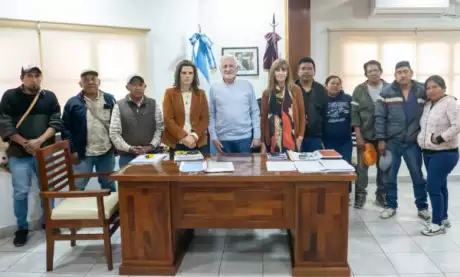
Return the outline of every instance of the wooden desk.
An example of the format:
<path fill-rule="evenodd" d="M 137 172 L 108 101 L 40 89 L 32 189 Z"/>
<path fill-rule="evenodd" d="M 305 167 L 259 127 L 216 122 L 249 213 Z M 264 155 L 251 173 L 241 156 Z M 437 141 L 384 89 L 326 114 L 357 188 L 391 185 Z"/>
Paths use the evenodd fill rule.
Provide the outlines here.
<path fill-rule="evenodd" d="M 120 275 L 174 275 L 193 236 L 193 228 L 203 228 L 286 229 L 290 230 L 292 272 L 294 276 L 351 276 L 347 260 L 348 236 L 348 182 L 355 179 L 355 173 L 327 174 L 301 174 L 297 172 L 266 172 L 265 155 L 255 154 L 251 156 L 220 156 L 212 158 L 234 162 L 235 172 L 231 173 L 196 174 L 180 173 L 177 164 L 172 161 L 165 161 L 157 165 L 134 165 L 128 166 L 111 176 L 119 185 L 119 201 L 121 225 L 122 263 L 120 267 Z"/>

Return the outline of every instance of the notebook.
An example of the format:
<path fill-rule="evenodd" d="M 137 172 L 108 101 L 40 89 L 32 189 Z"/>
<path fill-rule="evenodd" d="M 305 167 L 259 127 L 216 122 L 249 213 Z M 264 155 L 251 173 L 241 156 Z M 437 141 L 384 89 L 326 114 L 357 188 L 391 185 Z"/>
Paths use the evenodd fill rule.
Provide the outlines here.
<path fill-rule="evenodd" d="M 156 164 L 165 159 L 170 155 L 168 154 L 147 154 L 145 155 L 140 155 L 138 156 L 129 163 L 130 164 Z"/>

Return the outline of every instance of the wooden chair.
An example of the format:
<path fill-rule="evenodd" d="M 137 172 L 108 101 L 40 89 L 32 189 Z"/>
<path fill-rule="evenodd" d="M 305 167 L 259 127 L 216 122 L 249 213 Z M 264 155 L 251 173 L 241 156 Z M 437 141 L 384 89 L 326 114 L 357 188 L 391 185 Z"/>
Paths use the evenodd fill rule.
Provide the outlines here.
<path fill-rule="evenodd" d="M 53 271 L 54 242 L 61 240 L 70 240 L 73 248 L 76 244 L 76 240 L 104 240 L 105 253 L 109 270 L 113 270 L 113 265 L 111 243 L 111 237 L 119 226 L 118 193 L 111 193 L 110 189 L 83 191 L 77 191 L 74 182 L 75 178 L 86 178 L 110 175 L 113 172 L 101 173 L 94 173 L 74 174 L 72 169 L 73 161 L 69 146 L 69 142 L 65 140 L 43 148 L 37 151 L 36 156 L 38 166 L 39 180 L 41 184 L 41 196 L 44 201 L 44 209 L 46 228 L 46 261 L 47 271 Z M 103 232 L 94 234 L 78 234 L 76 229 L 102 227 Z M 62 234 L 52 231 L 57 228 L 70 228 L 70 234 Z M 51 199 L 61 198 L 63 200 L 53 209 L 51 209 Z M 68 187 L 68 191 L 63 190 Z"/>

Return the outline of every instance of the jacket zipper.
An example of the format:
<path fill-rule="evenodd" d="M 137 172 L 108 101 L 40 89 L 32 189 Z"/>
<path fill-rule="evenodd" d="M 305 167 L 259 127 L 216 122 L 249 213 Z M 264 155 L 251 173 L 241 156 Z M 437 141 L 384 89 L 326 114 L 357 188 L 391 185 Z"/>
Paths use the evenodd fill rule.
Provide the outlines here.
<path fill-rule="evenodd" d="M 432 108 L 431 106 L 425 122 L 425 131 L 424 138 L 423 143 L 424 141 L 424 147 L 422 148 L 426 149 L 426 142 L 427 136 L 426 138 L 427 133 L 427 129 L 429 116 L 431 112 Z M 431 141 L 431 138 L 430 139 Z"/>

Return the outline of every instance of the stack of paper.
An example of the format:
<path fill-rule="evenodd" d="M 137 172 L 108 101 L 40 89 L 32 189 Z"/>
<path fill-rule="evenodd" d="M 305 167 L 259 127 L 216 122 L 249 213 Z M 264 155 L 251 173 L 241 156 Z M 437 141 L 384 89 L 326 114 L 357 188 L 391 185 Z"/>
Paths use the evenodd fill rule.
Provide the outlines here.
<path fill-rule="evenodd" d="M 300 173 L 317 173 L 324 172 L 324 168 L 322 164 L 318 161 L 296 161 L 294 162 L 295 166 Z"/>
<path fill-rule="evenodd" d="M 206 162 L 200 161 L 184 161 L 180 163 L 179 170 L 181 172 L 186 173 L 201 172 L 205 170 L 206 166 Z"/>
<path fill-rule="evenodd" d="M 232 162 L 223 162 L 211 161 L 207 161 L 205 171 L 209 173 L 226 172 L 232 172 L 235 170 Z"/>
<path fill-rule="evenodd" d="M 324 160 L 324 159 L 320 161 L 320 162 L 324 168 L 325 173 L 326 172 L 354 172 L 355 168 L 343 159 L 328 159 Z"/>
<path fill-rule="evenodd" d="M 293 162 L 289 161 L 266 161 L 267 171 L 272 172 L 292 171 L 296 171 L 297 170 Z"/>
<path fill-rule="evenodd" d="M 267 153 L 267 159 L 270 160 L 287 160 L 288 158 L 286 154 L 287 153 Z"/>
<path fill-rule="evenodd" d="M 140 155 L 138 156 L 129 163 L 130 164 L 156 164 L 165 159 L 170 155 L 168 154 L 148 154 L 146 155 Z"/>
<path fill-rule="evenodd" d="M 298 152 L 290 151 L 288 153 L 289 158 L 293 161 L 313 161 L 318 160 L 322 158 L 322 155 L 318 152 L 306 152 L 302 153 Z"/>
<path fill-rule="evenodd" d="M 197 151 L 176 151 L 174 154 L 174 160 L 177 161 L 190 161 L 203 160 L 204 158 L 204 157 L 201 152 Z"/>

